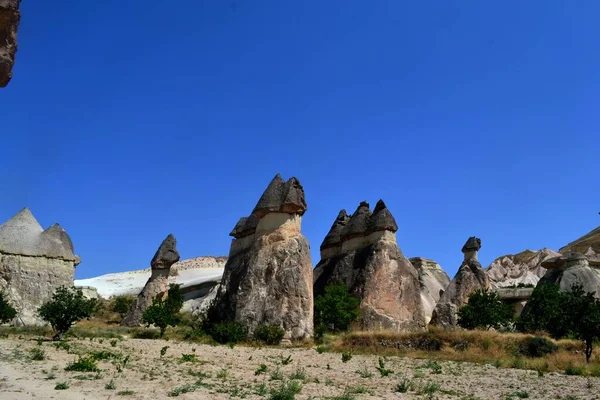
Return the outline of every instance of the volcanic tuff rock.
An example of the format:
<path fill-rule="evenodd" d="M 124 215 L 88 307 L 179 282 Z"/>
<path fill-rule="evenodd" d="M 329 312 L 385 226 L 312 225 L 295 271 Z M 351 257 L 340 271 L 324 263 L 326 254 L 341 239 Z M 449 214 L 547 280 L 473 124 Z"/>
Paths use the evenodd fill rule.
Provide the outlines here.
<path fill-rule="evenodd" d="M 171 233 L 164 239 L 151 261 L 151 276 L 142 290 L 132 304 L 127 314 L 122 320 L 121 325 L 132 327 L 139 326 L 144 311 L 151 305 L 154 298 L 160 295 L 165 296 L 168 290 L 168 279 L 171 266 L 178 261 L 180 257 L 176 247 L 176 238 Z"/>
<path fill-rule="evenodd" d="M 347 286 L 352 294 L 360 299 L 360 317 L 358 323 L 360 329 L 367 330 L 387 329 L 402 330 L 419 330 L 425 328 L 425 321 L 417 270 L 402 253 L 396 242 L 397 225 L 395 220 L 383 201 L 379 200 L 372 214 L 369 208 L 369 203 L 361 202 L 354 214 L 350 218 L 343 209 L 338 215 L 321 246 L 321 259 L 314 271 L 314 296 L 322 294 L 328 284 L 341 282 Z"/>
<path fill-rule="evenodd" d="M 17 50 L 17 40 L 16 42 L 17 31 L 20 20 L 19 4 L 21 0 L 0 0 L 0 87 L 6 87 L 12 76 L 12 70 L 15 59 L 15 54 Z"/>
<path fill-rule="evenodd" d="M 18 325 L 39 325 L 44 323 L 37 314 L 37 310 L 41 305 L 50 300 L 56 288 L 63 285 L 68 287 L 73 286 L 74 268 L 80 261 L 79 257 L 74 254 L 71 240 L 65 231 L 57 223 L 44 231 L 28 208 L 23 209 L 0 227 L 0 290 L 5 292 L 9 300 L 18 311 L 17 318 L 13 322 Z"/>
<path fill-rule="evenodd" d="M 432 315 L 431 324 L 441 326 L 449 327 L 457 325 L 457 315 L 458 309 L 468 301 L 468 295 L 478 289 L 491 289 L 489 277 L 477 259 L 477 252 L 481 246 L 481 240 L 475 237 L 471 237 L 463 247 L 464 260 L 456 274 L 437 304 Z"/>
<path fill-rule="evenodd" d="M 307 209 L 304 191 L 298 180 L 294 177 L 285 182 L 277 173 L 259 200 L 251 215 L 240 219 L 230 234 L 233 238 L 231 245 L 230 252 L 221 283 L 210 316 L 213 320 L 235 320 L 248 326 L 250 335 L 260 324 L 276 324 L 285 330 L 285 339 L 292 340 L 309 338 L 313 332 L 312 265 L 308 241 L 301 233 L 301 216 Z"/>
<path fill-rule="evenodd" d="M 550 283 L 559 285 L 561 291 L 570 291 L 573 284 L 581 284 L 586 292 L 596 292 L 596 297 L 600 298 L 600 259 L 593 258 L 589 258 L 580 253 L 574 252 L 568 252 L 563 255 L 545 260 L 541 265 L 548 270 L 540 280 L 538 285 Z"/>
<path fill-rule="evenodd" d="M 598 227 L 585 235 L 563 247 L 558 251 L 562 254 L 570 252 L 578 252 L 588 257 L 595 258 L 600 258 L 600 227 Z"/>
<path fill-rule="evenodd" d="M 539 280 L 545 273 L 546 269 L 541 265 L 543 261 L 553 257 L 559 256 L 560 254 L 550 249 L 545 248 L 537 251 L 526 250 L 518 254 L 501 256 L 494 260 L 486 270 L 491 282 L 494 287 L 501 287 L 516 286 L 520 284 L 530 284 L 535 286 Z"/>
<path fill-rule="evenodd" d="M 439 264 L 432 260 L 418 257 L 408 259 L 417 270 L 419 278 L 421 297 L 426 323 L 430 322 L 434 308 L 450 283 L 450 279 L 447 273 L 443 270 Z"/>

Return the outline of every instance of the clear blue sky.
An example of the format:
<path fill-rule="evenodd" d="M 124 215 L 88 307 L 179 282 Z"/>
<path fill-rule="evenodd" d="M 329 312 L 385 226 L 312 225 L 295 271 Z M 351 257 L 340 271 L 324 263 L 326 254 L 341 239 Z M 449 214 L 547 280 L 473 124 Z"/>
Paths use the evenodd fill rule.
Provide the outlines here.
<path fill-rule="evenodd" d="M 176 234 L 181 257 L 228 254 L 229 232 L 239 218 L 248 214 L 275 173 L 298 176 L 305 189 L 309 208 L 303 220 L 303 231 L 311 243 L 313 263 L 319 262 L 318 248 L 341 207 L 352 213 L 360 201 L 384 199 L 399 224 L 398 242 L 405 255 L 434 258 L 453 276 L 462 259 L 461 246 L 471 234 L 483 238 L 480 259 L 485 266 L 502 254 L 546 247 L 556 249 L 600 225 L 600 52 L 599 1 L 278 1 L 242 0 L 120 1 L 24 0 L 13 81 L 0 92 L 1 181 L 0 220 L 4 221 L 27 205 L 45 227 L 57 221 L 69 232 L 83 261 L 76 271 L 76 278 L 147 267 L 158 245 L 169 232 Z"/>

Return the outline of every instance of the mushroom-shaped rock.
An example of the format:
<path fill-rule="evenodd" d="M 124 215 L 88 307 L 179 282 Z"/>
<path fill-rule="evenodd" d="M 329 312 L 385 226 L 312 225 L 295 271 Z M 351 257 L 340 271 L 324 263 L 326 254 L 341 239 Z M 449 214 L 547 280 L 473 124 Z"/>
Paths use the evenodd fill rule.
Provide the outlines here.
<path fill-rule="evenodd" d="M 168 288 L 168 279 L 171 266 L 181 258 L 176 248 L 176 239 L 171 233 L 163 241 L 151 261 L 151 275 L 144 287 L 132 304 L 127 314 L 122 320 L 121 325 L 125 326 L 134 327 L 140 325 L 143 312 L 151 305 L 154 298 L 160 295 L 166 295 Z"/>
<path fill-rule="evenodd" d="M 296 177 L 291 177 L 286 183 L 284 187 L 284 194 L 281 211 L 286 213 L 303 215 L 307 208 L 304 191 L 302 186 Z"/>
<path fill-rule="evenodd" d="M 17 50 L 17 43 L 16 39 L 18 26 L 20 21 L 20 17 L 19 6 L 20 0 L 0 0 L 0 87 L 5 87 L 9 82 L 12 76 L 12 70 L 15 59 L 15 54 Z"/>
<path fill-rule="evenodd" d="M 63 228 L 57 223 L 41 233 L 39 243 L 40 249 L 47 257 L 60 258 L 67 260 L 75 260 L 75 258 L 72 241 Z"/>
<path fill-rule="evenodd" d="M 350 218 L 347 214 L 345 209 L 342 209 L 339 213 L 330 230 L 323 241 L 319 249 L 322 250 L 340 245 L 342 241 L 341 235 L 347 224 Z"/>
<path fill-rule="evenodd" d="M 10 219 L 0 226 L 0 252 L 12 254 L 18 254 L 34 256 L 40 255 L 39 250 L 37 247 L 39 236 L 43 231 L 43 229 L 33 215 L 29 208 L 25 208 Z"/>
<path fill-rule="evenodd" d="M 252 214 L 248 217 L 242 217 L 238 222 L 232 231 L 229 235 L 235 238 L 240 238 L 248 236 L 255 233 L 259 220 L 257 216 Z"/>
<path fill-rule="evenodd" d="M 372 215 L 369 219 L 367 233 L 370 233 L 378 231 L 387 231 L 396 232 L 398 229 L 395 219 L 381 198 L 377 203 Z"/>
<path fill-rule="evenodd" d="M 277 174 L 270 183 L 259 200 L 252 213 L 260 218 L 269 213 L 278 212 L 303 215 L 307 208 L 303 188 L 297 178 L 293 177 L 286 182 L 282 179 L 281 174 Z"/>
<path fill-rule="evenodd" d="M 342 240 L 346 240 L 355 237 L 364 236 L 369 228 L 369 220 L 371 216 L 371 212 L 369 207 L 369 203 L 362 201 L 355 212 L 352 215 L 348 222 L 346 227 L 342 233 Z"/>
<path fill-rule="evenodd" d="M 479 238 L 475 237 L 470 237 L 465 244 L 462 249 L 462 252 L 465 253 L 475 251 L 479 251 L 481 247 L 481 241 Z"/>

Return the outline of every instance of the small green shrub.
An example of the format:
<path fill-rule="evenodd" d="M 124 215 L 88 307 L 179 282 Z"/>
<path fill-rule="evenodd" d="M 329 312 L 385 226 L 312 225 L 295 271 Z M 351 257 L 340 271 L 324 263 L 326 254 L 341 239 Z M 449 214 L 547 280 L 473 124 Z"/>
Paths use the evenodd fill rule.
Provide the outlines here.
<path fill-rule="evenodd" d="M 373 377 L 373 373 L 369 371 L 366 365 L 363 365 L 363 369 L 355 371 L 361 378 L 371 378 Z"/>
<path fill-rule="evenodd" d="M 186 385 L 179 386 L 174 388 L 170 391 L 167 394 L 168 397 L 176 397 L 180 395 L 181 394 L 193 392 L 199 387 L 195 384 L 184 384 Z"/>
<path fill-rule="evenodd" d="M 320 345 L 316 347 L 316 350 L 318 354 L 321 354 L 325 352 L 326 351 L 326 347 L 322 345 Z"/>
<path fill-rule="evenodd" d="M 153 324 L 159 328 L 160 332 L 160 337 L 162 338 L 168 326 L 176 326 L 182 321 L 179 312 L 183 305 L 183 293 L 179 284 L 170 284 L 169 287 L 166 300 L 164 300 L 160 295 L 153 299 L 152 304 L 144 312 L 142 316 L 142 322 L 149 326 Z"/>
<path fill-rule="evenodd" d="M 407 393 L 408 391 L 412 389 L 413 385 L 412 381 L 408 378 L 407 377 L 403 377 L 394 388 L 394 392 L 403 393 Z"/>
<path fill-rule="evenodd" d="M 255 370 L 254 375 L 257 376 L 266 373 L 268 370 L 267 365 L 263 363 L 264 364 L 260 364 L 260 366 Z"/>
<path fill-rule="evenodd" d="M 345 363 L 351 360 L 353 356 L 353 355 L 351 351 L 347 351 L 342 353 L 342 362 Z"/>
<path fill-rule="evenodd" d="M 428 382 L 419 390 L 420 394 L 432 394 L 437 392 L 441 389 L 440 388 L 439 384 L 429 381 L 431 382 Z"/>
<path fill-rule="evenodd" d="M 211 337 L 217 342 L 221 344 L 237 343 L 241 342 L 245 340 L 247 335 L 247 328 L 242 324 L 238 322 L 234 321 L 227 321 L 223 322 L 220 322 L 213 324 L 208 328 L 208 332 Z"/>
<path fill-rule="evenodd" d="M 58 342 L 54 342 L 53 344 L 56 349 L 63 349 L 68 352 L 70 349 L 70 344 L 64 341 L 60 341 Z"/>
<path fill-rule="evenodd" d="M 132 304 L 134 300 L 134 296 L 119 295 L 121 296 L 115 296 L 111 299 L 110 310 L 111 311 L 119 313 L 122 320 L 127 313 Z"/>
<path fill-rule="evenodd" d="M 264 324 L 266 325 L 261 325 L 256 328 L 253 336 L 256 341 L 264 343 L 268 345 L 275 345 L 279 344 L 285 335 L 285 331 L 280 327 L 276 325 L 268 324 Z"/>
<path fill-rule="evenodd" d="M 281 357 L 281 364 L 285 366 L 286 365 L 291 364 L 291 363 L 293 360 L 290 353 L 290 355 L 289 356 L 285 358 L 282 356 Z"/>
<path fill-rule="evenodd" d="M 92 358 L 82 357 L 75 361 L 70 363 L 65 367 L 65 371 L 89 372 L 96 372 L 100 371 L 96 363 Z"/>
<path fill-rule="evenodd" d="M 65 390 L 69 388 L 69 386 L 67 382 L 61 382 L 57 384 L 54 389 L 57 390 Z"/>
<path fill-rule="evenodd" d="M 299 380 L 303 382 L 305 382 L 307 378 L 306 372 L 304 368 L 299 367 L 290 375 L 289 379 L 294 380 Z"/>
<path fill-rule="evenodd" d="M 295 395 L 299 393 L 302 389 L 302 385 L 297 381 L 291 381 L 283 384 L 280 388 L 274 389 L 270 392 L 269 400 L 295 400 Z"/>
<path fill-rule="evenodd" d="M 188 354 L 182 354 L 180 359 L 179 361 L 180 363 L 191 362 L 196 362 L 198 361 L 197 356 L 196 354 L 192 353 Z"/>
<path fill-rule="evenodd" d="M 116 388 L 116 384 L 113 378 L 105 385 L 105 389 L 108 390 L 115 390 Z"/>
<path fill-rule="evenodd" d="M 165 346 L 161 348 L 160 352 L 160 356 L 163 357 L 166 353 L 169 347 L 170 346 Z"/>
<path fill-rule="evenodd" d="M 36 347 L 31 349 L 30 350 L 30 359 L 36 361 L 41 361 L 45 360 L 46 356 L 44 349 L 40 347 Z"/>
<path fill-rule="evenodd" d="M 271 381 L 280 381 L 284 379 L 283 373 L 279 367 L 278 365 L 275 370 L 271 373 L 270 378 Z"/>
<path fill-rule="evenodd" d="M 116 393 L 119 396 L 130 396 L 136 393 L 132 390 L 124 390 Z"/>
<path fill-rule="evenodd" d="M 565 374 L 568 375 L 573 375 L 580 376 L 585 375 L 585 368 L 572 365 L 570 362 L 565 369 Z"/>
<path fill-rule="evenodd" d="M 378 366 L 376 366 L 376 368 L 380 373 L 381 377 L 386 377 L 393 373 L 393 371 L 386 368 L 385 366 L 385 362 L 384 358 L 380 357 L 378 360 Z"/>
<path fill-rule="evenodd" d="M 430 369 L 433 374 L 441 374 L 442 372 L 442 368 L 438 361 L 434 360 L 428 360 L 424 366 L 429 369 Z"/>
<path fill-rule="evenodd" d="M 116 339 L 111 339 L 110 342 L 111 347 L 116 347 L 117 341 Z"/>
<path fill-rule="evenodd" d="M 543 337 L 528 337 L 519 344 L 518 351 L 520 355 L 528 357 L 543 357 L 549 354 L 552 354 L 558 350 L 558 346 L 551 341 Z"/>
<path fill-rule="evenodd" d="M 3 292 L 0 292 L 0 325 L 10 322 L 12 320 L 16 317 L 17 313 L 15 309 L 4 297 Z"/>

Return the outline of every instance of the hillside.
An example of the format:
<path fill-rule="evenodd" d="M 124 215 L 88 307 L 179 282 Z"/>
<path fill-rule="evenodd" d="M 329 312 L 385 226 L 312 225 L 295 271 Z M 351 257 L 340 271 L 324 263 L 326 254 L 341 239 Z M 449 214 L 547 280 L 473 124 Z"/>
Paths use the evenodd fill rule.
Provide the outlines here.
<path fill-rule="evenodd" d="M 536 285 L 539 280 L 547 270 L 540 265 L 543 260 L 560 255 L 558 253 L 550 249 L 545 248 L 538 251 L 526 250 L 520 253 L 501 256 L 494 260 L 486 270 L 494 286 L 499 287 L 504 287 L 522 284 L 527 284 Z"/>
<path fill-rule="evenodd" d="M 596 257 L 596 258 L 600 257 L 600 226 L 587 234 L 570 243 L 559 250 L 560 253 L 571 252 L 578 252 L 588 256 Z"/>

